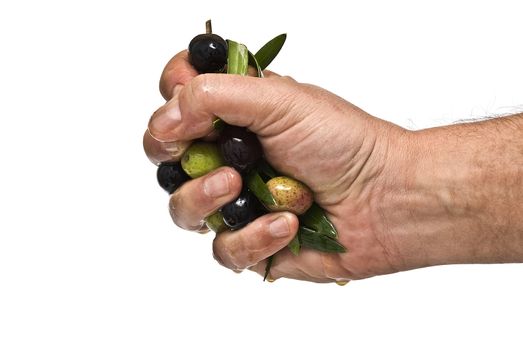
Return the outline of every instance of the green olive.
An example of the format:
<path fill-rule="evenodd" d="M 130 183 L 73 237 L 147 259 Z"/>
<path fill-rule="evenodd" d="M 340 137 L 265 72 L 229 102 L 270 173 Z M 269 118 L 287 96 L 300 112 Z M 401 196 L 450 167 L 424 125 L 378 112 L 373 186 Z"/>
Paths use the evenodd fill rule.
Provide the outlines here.
<path fill-rule="evenodd" d="M 268 209 L 272 211 L 289 211 L 297 215 L 300 215 L 304 213 L 309 209 L 313 202 L 313 195 L 311 190 L 304 184 L 294 179 L 284 176 L 280 176 L 270 179 L 266 184 L 268 188 L 275 200 L 276 204 L 270 205 Z"/>
<path fill-rule="evenodd" d="M 205 142 L 195 142 L 187 149 L 182 158 L 181 163 L 183 170 L 192 178 L 198 178 L 220 167 L 225 165 L 223 158 L 217 145 L 213 143 Z"/>
<path fill-rule="evenodd" d="M 222 213 L 220 211 L 216 211 L 216 212 L 212 214 L 205 219 L 205 221 L 209 229 L 210 229 L 216 233 L 220 233 L 228 229 L 224 222 Z"/>

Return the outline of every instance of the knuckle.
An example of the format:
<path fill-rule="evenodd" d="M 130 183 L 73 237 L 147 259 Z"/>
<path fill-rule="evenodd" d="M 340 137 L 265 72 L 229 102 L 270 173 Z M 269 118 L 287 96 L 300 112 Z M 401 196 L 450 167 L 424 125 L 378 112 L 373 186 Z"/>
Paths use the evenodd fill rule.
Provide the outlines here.
<path fill-rule="evenodd" d="M 283 81 L 295 83 L 298 82 L 293 78 L 291 76 L 285 75 L 286 76 L 281 76 L 281 78 Z"/>
<path fill-rule="evenodd" d="M 203 220 L 203 216 L 191 209 L 191 204 L 185 201 L 185 197 L 183 189 L 188 187 L 183 186 L 174 192 L 171 196 L 169 202 L 169 212 L 172 219 L 175 224 L 179 227 L 186 230 L 196 231 L 200 232 L 205 230 L 205 221 Z"/>
<path fill-rule="evenodd" d="M 248 263 L 245 258 L 245 254 L 242 252 L 234 251 L 236 252 L 230 252 L 229 257 L 229 259 L 231 266 L 230 268 L 234 270 L 243 269 L 244 269 L 250 265 Z M 248 257 L 249 253 L 247 252 L 246 252 Z"/>
<path fill-rule="evenodd" d="M 176 222 L 175 218 L 179 207 L 178 205 L 179 199 L 179 193 L 180 189 L 178 189 L 172 194 L 171 195 L 169 201 L 169 212 L 174 221 Z"/>
<path fill-rule="evenodd" d="M 213 257 L 221 266 L 228 267 L 225 264 L 224 260 L 220 257 L 219 253 L 214 249 L 214 244 L 213 246 Z"/>
<path fill-rule="evenodd" d="M 264 234 L 266 230 L 265 225 L 258 220 L 251 223 L 250 229 L 253 232 L 243 239 L 243 244 L 245 251 L 249 253 L 249 257 L 252 258 L 255 252 L 259 252 L 264 247 L 271 243 L 267 240 L 267 236 L 268 235 Z"/>
<path fill-rule="evenodd" d="M 211 81 L 211 75 L 207 74 L 200 74 L 190 81 L 190 90 L 191 95 L 195 100 L 199 101 L 207 99 L 211 96 L 214 89 L 213 85 L 214 85 Z"/>
<path fill-rule="evenodd" d="M 229 269 L 233 270 L 242 269 L 237 263 L 235 258 L 229 247 L 221 242 L 218 237 L 213 241 L 213 256 L 218 263 L 223 266 Z"/>
<path fill-rule="evenodd" d="M 183 224 L 183 214 L 181 213 L 180 202 L 180 189 L 179 189 L 173 193 L 170 198 L 169 203 L 169 213 L 175 225 L 181 228 L 185 229 L 185 226 Z"/>
<path fill-rule="evenodd" d="M 224 245 L 224 250 L 231 269 L 236 270 L 242 270 L 246 268 L 251 265 L 252 254 L 249 249 L 246 248 L 244 236 L 239 233 L 235 233 L 234 240 L 230 240 L 227 245 Z"/>

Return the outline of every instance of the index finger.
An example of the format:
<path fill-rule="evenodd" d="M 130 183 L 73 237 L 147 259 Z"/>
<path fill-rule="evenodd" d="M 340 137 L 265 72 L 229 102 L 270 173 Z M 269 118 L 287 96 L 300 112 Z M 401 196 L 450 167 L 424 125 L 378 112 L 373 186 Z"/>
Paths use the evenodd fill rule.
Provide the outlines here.
<path fill-rule="evenodd" d="M 198 75 L 198 73 L 189 62 L 188 50 L 183 50 L 177 54 L 168 62 L 163 71 L 160 79 L 159 88 L 162 95 L 166 100 L 170 100 L 173 95 L 173 90 L 176 85 L 184 85 L 193 78 Z"/>

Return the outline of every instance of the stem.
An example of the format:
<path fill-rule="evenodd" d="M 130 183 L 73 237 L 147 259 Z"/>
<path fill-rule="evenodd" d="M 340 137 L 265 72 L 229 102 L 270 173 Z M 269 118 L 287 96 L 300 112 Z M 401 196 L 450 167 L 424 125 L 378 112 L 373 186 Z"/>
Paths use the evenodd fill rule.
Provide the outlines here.
<path fill-rule="evenodd" d="M 268 259 L 267 264 L 265 270 L 265 274 L 263 280 L 264 281 L 266 280 L 269 275 L 271 266 L 272 266 L 273 261 L 274 257 L 274 255 L 271 255 Z"/>
<path fill-rule="evenodd" d="M 206 34 L 212 34 L 212 26 L 210 18 L 209 20 L 207 20 L 205 24 L 206 28 Z"/>

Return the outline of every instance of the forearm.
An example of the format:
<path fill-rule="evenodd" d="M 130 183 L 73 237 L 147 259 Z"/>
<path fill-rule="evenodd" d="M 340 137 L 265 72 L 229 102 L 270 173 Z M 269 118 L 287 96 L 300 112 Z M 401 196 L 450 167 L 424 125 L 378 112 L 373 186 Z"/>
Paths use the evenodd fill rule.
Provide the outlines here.
<path fill-rule="evenodd" d="M 411 140 L 413 148 L 419 150 L 411 154 L 409 161 L 410 171 L 405 174 L 407 182 L 393 200 L 398 211 L 388 222 L 391 233 L 395 238 L 397 253 L 401 256 L 404 267 L 409 268 L 442 264 L 467 263 L 523 262 L 523 114 L 494 120 L 429 129 L 413 133 Z"/>

